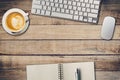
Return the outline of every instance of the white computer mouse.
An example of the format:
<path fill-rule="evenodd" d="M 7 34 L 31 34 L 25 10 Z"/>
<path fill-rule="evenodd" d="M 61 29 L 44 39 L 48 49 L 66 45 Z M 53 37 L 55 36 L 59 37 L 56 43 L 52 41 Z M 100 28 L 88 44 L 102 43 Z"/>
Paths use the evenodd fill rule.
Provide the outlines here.
<path fill-rule="evenodd" d="M 106 19 L 104 19 L 101 31 L 101 38 L 107 40 L 108 40 L 112 39 L 115 27 L 115 18 L 108 16 L 106 17 L 104 18 Z"/>

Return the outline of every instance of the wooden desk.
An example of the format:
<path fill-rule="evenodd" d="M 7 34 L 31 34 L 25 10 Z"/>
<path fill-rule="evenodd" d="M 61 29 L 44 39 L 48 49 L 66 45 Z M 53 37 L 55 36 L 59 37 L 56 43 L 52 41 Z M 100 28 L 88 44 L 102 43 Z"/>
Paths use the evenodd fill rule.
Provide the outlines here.
<path fill-rule="evenodd" d="M 93 61 L 95 62 L 96 76 L 96 80 L 120 80 L 120 0 L 103 0 L 100 15 L 100 19 L 98 25 L 93 25 L 91 24 L 72 21 L 61 19 L 45 17 L 33 15 L 30 12 L 32 0 L 1 0 L 0 3 L 0 80 L 26 80 L 26 65 L 31 64 L 37 64 L 54 63 L 58 63 L 65 62 L 63 63 L 70 62 L 80 62 Z M 13 7 L 17 7 L 22 9 L 30 13 L 30 20 L 31 22 L 30 26 L 26 33 L 20 36 L 12 36 L 8 34 L 2 29 L 1 24 L 2 15 L 3 15 L 5 11 Z M 109 41 L 101 40 L 100 37 L 101 25 L 103 20 L 105 16 L 109 16 L 107 15 L 111 16 L 116 17 L 117 23 L 113 40 Z"/>

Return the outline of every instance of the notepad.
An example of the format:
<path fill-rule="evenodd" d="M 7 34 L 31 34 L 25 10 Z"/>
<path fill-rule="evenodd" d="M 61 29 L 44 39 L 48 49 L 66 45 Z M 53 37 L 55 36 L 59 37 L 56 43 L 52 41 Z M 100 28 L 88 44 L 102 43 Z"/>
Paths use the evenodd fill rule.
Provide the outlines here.
<path fill-rule="evenodd" d="M 95 80 L 94 66 L 94 62 L 81 62 L 79 63 L 68 63 L 52 64 L 36 65 L 27 65 L 27 80 L 77 80 L 76 77 L 76 70 L 79 69 L 80 71 L 80 75 L 79 73 L 80 78 L 78 79 L 83 80 Z"/>

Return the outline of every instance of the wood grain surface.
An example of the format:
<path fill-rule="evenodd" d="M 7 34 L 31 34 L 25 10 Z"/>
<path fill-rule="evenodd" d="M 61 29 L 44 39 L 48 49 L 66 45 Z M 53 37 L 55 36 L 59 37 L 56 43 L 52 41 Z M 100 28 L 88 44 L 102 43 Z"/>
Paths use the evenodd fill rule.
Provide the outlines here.
<path fill-rule="evenodd" d="M 71 54 L 69 55 L 76 54 L 116 54 L 114 55 L 120 54 L 120 41 L 118 40 L 107 41 L 101 40 L 103 41 L 99 40 L 55 40 L 57 41 L 53 40 L 25 40 L 27 41 L 23 40 L 14 40 L 10 41 L 6 40 L 4 41 L 0 41 L 0 54 L 26 54 L 24 55 L 29 54 L 67 54 L 65 55 Z"/>
<path fill-rule="evenodd" d="M 120 0 L 102 0 L 102 3 L 100 12 L 99 21 L 97 25 L 90 24 L 88 23 L 78 22 L 69 20 L 54 18 L 46 17 L 42 16 L 32 15 L 30 11 L 31 11 L 32 0 L 0 0 L 0 80 L 27 80 L 26 73 L 26 65 L 47 64 L 61 63 L 76 62 L 95 62 L 95 64 L 96 80 L 120 80 Z M 5 12 L 9 9 L 13 8 L 15 7 L 16 9 L 16 7 L 24 10 L 25 12 L 29 13 L 30 21 L 30 25 L 28 29 L 24 34 L 17 36 L 12 36 L 5 32 L 2 27 L 2 17 Z M 114 34 L 113 39 L 109 41 L 102 40 L 100 36 L 102 24 L 103 21 L 105 16 L 110 16 L 115 17 L 116 21 L 116 26 Z"/>
<path fill-rule="evenodd" d="M 1 30 L 0 34 L 3 34 L 1 35 L 0 36 L 1 41 L 3 39 L 88 39 L 86 40 L 92 39 L 96 39 L 101 40 L 101 25 L 30 25 L 29 29 L 28 30 L 25 34 L 18 36 L 9 36 L 11 35 L 7 34 L 6 33 L 2 28 L 2 26 L 0 26 L 0 30 Z M 113 38 L 113 39 L 118 40 L 120 40 L 120 25 L 117 25 L 115 31 Z"/>

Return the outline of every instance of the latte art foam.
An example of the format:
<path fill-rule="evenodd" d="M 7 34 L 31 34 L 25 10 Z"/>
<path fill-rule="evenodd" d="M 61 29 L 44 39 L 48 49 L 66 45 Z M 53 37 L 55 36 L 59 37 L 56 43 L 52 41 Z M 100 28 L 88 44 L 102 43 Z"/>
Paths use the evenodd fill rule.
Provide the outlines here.
<path fill-rule="evenodd" d="M 15 32 L 20 30 L 24 28 L 25 23 L 25 19 L 24 18 L 22 14 L 21 16 L 21 14 L 17 12 L 12 12 L 14 13 L 9 14 L 6 19 L 6 23 L 8 28 L 12 31 L 16 31 Z"/>

